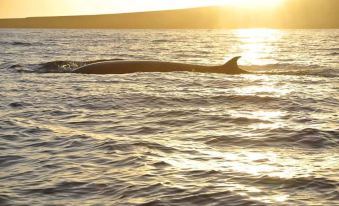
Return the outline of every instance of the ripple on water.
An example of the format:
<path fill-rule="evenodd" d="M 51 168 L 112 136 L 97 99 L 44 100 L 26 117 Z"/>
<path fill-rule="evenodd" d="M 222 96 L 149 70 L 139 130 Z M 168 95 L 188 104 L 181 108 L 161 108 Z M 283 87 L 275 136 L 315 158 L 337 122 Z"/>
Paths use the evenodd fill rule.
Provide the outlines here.
<path fill-rule="evenodd" d="M 244 177 L 243 178 L 248 180 L 256 184 L 275 185 L 280 187 L 281 188 L 289 188 L 295 190 L 302 190 L 307 189 L 317 191 L 323 189 L 334 190 L 339 186 L 339 182 L 329 179 L 321 177 L 311 177 L 313 176 L 307 177 L 283 178 L 274 176 L 273 176 L 262 176 L 258 177 L 253 177 L 253 179 Z"/>
<path fill-rule="evenodd" d="M 236 135 L 209 135 L 204 138 L 206 144 L 218 146 L 234 145 L 238 145 L 267 146 L 274 146 L 285 147 L 296 146 L 300 148 L 311 148 L 315 149 L 319 148 L 336 148 L 339 144 L 339 138 L 338 140 L 339 132 L 337 131 L 326 130 L 322 130 L 311 128 L 307 128 L 297 131 L 288 129 L 280 128 L 275 129 L 267 130 L 261 130 L 259 129 L 255 132 L 259 134 L 263 133 L 263 136 L 260 138 L 254 138 L 240 137 Z"/>
<path fill-rule="evenodd" d="M 275 131 L 276 135 L 274 135 L 268 139 L 264 140 L 270 142 L 278 142 L 287 144 L 291 145 L 295 145 L 300 147 L 321 148 L 325 148 L 336 147 L 339 145 L 339 141 L 338 136 L 339 136 L 339 132 L 334 130 L 333 131 L 316 129 L 314 128 L 306 128 L 304 129 L 295 131 L 291 130 L 286 130 L 285 133 L 280 133 L 282 129 L 278 129 L 278 131 Z M 284 134 L 286 135 L 281 135 Z"/>
<path fill-rule="evenodd" d="M 63 181 L 58 183 L 57 183 L 49 187 L 42 188 L 38 188 L 26 189 L 22 191 L 22 193 L 29 194 L 53 195 L 60 195 L 65 194 L 69 198 L 74 197 L 78 197 L 84 195 L 92 194 L 92 195 L 100 193 L 101 191 L 106 189 L 109 188 L 109 185 L 101 183 L 91 183 L 87 182 L 71 181 Z"/>
<path fill-rule="evenodd" d="M 0 156 L 0 166 L 3 167 L 11 166 L 11 165 L 20 163 L 25 161 L 25 157 L 16 155 L 8 155 L 4 156 Z"/>
<path fill-rule="evenodd" d="M 139 206 L 166 205 L 172 206 L 179 205 L 251 205 L 264 206 L 267 204 L 253 200 L 251 200 L 244 196 L 239 195 L 230 191 L 225 191 L 212 193 L 204 191 L 197 191 L 197 192 L 185 194 L 186 195 L 177 194 L 175 198 L 171 199 L 167 199 L 166 197 L 159 199 L 149 201 L 145 203 L 138 204 Z"/>
<path fill-rule="evenodd" d="M 8 39 L 4 45 L 6 54 L 0 56 L 1 77 L 0 82 L 0 205 L 139 205 L 245 205 L 335 205 L 339 199 L 337 175 L 338 135 L 336 114 L 338 109 L 337 87 L 337 30 L 321 31 L 324 35 L 317 35 L 319 31 L 274 31 L 271 39 L 266 36 L 272 31 L 243 30 L 239 36 L 237 31 L 188 31 L 48 30 L 1 30 L 0 35 Z M 230 52 L 227 57 L 257 46 L 252 43 L 260 43 L 261 51 L 244 55 L 243 61 L 267 60 L 270 65 L 243 67 L 262 74 L 240 75 L 203 74 L 185 72 L 161 73 L 143 73 L 120 75 L 86 75 L 65 73 L 84 65 L 105 60 L 130 59 L 149 59 L 165 61 L 177 61 L 198 64 L 220 64 L 225 58 L 225 48 Z M 319 50 L 304 51 L 305 41 L 321 42 Z M 36 42 L 47 42 L 49 46 L 36 48 Z M 91 42 L 90 47 L 84 47 L 83 42 Z M 230 42 L 240 44 L 230 47 Z"/>

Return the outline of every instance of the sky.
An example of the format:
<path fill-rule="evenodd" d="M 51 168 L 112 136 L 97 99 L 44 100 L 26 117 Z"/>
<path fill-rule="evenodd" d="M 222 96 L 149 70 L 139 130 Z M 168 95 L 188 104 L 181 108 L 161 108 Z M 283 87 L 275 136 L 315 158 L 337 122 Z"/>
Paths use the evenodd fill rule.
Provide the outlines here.
<path fill-rule="evenodd" d="M 102 14 L 120 13 L 142 11 L 160 10 L 195 7 L 213 5 L 225 5 L 243 7 L 271 7 L 278 6 L 283 0 L 0 0 L 0 18 L 17 18 L 41 16 L 58 16 L 79 15 Z"/>

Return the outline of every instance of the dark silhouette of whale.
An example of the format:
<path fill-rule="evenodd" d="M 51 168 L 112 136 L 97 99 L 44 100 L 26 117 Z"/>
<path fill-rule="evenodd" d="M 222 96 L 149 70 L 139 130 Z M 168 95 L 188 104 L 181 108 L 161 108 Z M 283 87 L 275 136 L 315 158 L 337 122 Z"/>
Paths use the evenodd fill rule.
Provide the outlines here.
<path fill-rule="evenodd" d="M 146 61 L 108 61 L 97 63 L 90 64 L 79 68 L 73 71 L 74 73 L 91 74 L 122 74 L 140 72 L 165 72 L 186 71 L 191 72 L 210 73 L 233 74 L 243 74 L 248 72 L 239 68 L 237 62 L 240 56 L 238 56 L 233 58 L 223 65 L 219 66 L 207 66 L 197 65 L 178 63 L 168 62 Z"/>

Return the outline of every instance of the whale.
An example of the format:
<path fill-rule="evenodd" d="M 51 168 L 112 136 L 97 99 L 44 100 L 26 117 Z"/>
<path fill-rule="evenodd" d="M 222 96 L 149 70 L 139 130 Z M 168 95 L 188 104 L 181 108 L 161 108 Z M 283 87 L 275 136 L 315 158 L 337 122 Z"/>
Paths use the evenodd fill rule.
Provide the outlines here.
<path fill-rule="evenodd" d="M 190 64 L 170 62 L 152 61 L 105 61 L 97 63 L 89 64 L 74 70 L 73 73 L 90 74 L 124 74 L 142 72 L 191 72 L 208 73 L 231 74 L 245 74 L 249 72 L 239 68 L 238 64 L 238 60 L 241 56 L 237 56 L 227 61 L 224 65 L 214 66 L 207 66 Z"/>

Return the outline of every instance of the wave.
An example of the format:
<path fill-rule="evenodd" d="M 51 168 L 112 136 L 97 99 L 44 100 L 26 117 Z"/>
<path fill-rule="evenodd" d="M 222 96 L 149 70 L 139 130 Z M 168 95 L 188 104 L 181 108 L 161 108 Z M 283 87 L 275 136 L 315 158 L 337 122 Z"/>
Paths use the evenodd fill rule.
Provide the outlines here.
<path fill-rule="evenodd" d="M 141 206 L 164 205 L 252 205 L 263 206 L 267 204 L 256 200 L 251 199 L 246 196 L 238 194 L 232 191 L 226 191 L 228 190 L 217 192 L 208 192 L 204 189 L 202 189 L 196 191 L 196 192 L 184 195 L 177 195 L 174 197 L 170 197 L 168 196 L 164 198 L 160 199 L 153 200 L 143 203 L 136 205 Z"/>
<path fill-rule="evenodd" d="M 9 44 L 13 45 L 22 46 L 31 46 L 34 44 L 27 42 L 12 42 Z"/>
<path fill-rule="evenodd" d="M 7 156 L 0 156 L 0 166 L 3 167 L 8 166 L 14 164 L 20 163 L 21 161 L 25 159 L 24 157 L 15 155 L 9 155 Z"/>
<path fill-rule="evenodd" d="M 155 43 L 161 43 L 170 42 L 166 39 L 156 39 L 151 42 Z"/>
<path fill-rule="evenodd" d="M 40 45 L 40 43 L 36 42 L 38 43 L 34 43 L 19 41 L 15 41 L 11 42 L 0 42 L 0 44 L 6 45 L 19 46 L 29 46 Z"/>
<path fill-rule="evenodd" d="M 263 203 L 255 200 L 251 200 L 247 195 L 241 195 L 234 191 L 230 191 L 226 189 L 212 192 L 204 188 L 190 192 L 188 189 L 174 186 L 163 183 L 155 183 L 147 185 L 143 184 L 134 184 L 116 180 L 115 184 L 102 183 L 91 181 L 65 181 L 59 182 L 42 187 L 42 186 L 34 188 L 25 188 L 20 191 L 24 194 L 31 195 L 49 195 L 60 196 L 67 195 L 68 198 L 83 197 L 89 194 L 94 195 L 110 196 L 111 197 L 118 198 L 127 205 L 137 205 L 141 206 L 152 205 L 207 205 L 213 204 L 222 205 L 266 205 Z M 163 197 L 159 199 L 159 193 Z M 139 196 L 143 196 L 143 198 L 138 198 Z"/>
<path fill-rule="evenodd" d="M 335 190 L 339 185 L 338 181 L 337 181 L 323 177 L 319 177 L 311 176 L 302 177 L 284 178 L 276 176 L 272 176 L 264 175 L 259 177 L 255 176 L 251 177 L 247 176 L 243 175 L 245 176 L 238 177 L 234 177 L 234 179 L 240 178 L 242 182 L 243 181 L 252 182 L 252 183 L 265 185 L 270 185 L 271 188 L 274 185 L 281 188 L 287 189 L 300 190 L 304 190 L 306 189 L 318 191 L 319 190 L 326 189 L 331 190 Z"/>
<path fill-rule="evenodd" d="M 315 49 L 313 50 L 324 51 L 339 51 L 339 47 L 335 47 L 333 48 L 321 48 Z"/>
<path fill-rule="evenodd" d="M 333 179 L 327 177 L 315 176 L 307 176 L 285 177 L 265 175 L 250 175 L 247 173 L 240 172 L 228 172 L 227 175 L 231 177 L 234 180 L 238 181 L 242 183 L 251 183 L 263 185 L 277 186 L 278 187 L 288 189 L 296 189 L 300 190 L 309 189 L 319 190 L 324 189 L 335 189 L 339 186 L 339 182 Z M 192 176 L 200 178 L 206 178 L 212 175 L 220 177 L 226 174 L 223 171 L 213 170 L 195 170 L 191 171 L 186 172 L 188 176 Z"/>
<path fill-rule="evenodd" d="M 334 56 L 335 56 L 339 55 L 339 52 L 333 52 L 327 55 Z"/>
<path fill-rule="evenodd" d="M 0 205 L 11 205 L 10 202 L 12 198 L 13 200 L 13 197 L 11 197 L 8 195 L 0 194 Z"/>
<path fill-rule="evenodd" d="M 303 76 L 313 76 L 328 77 L 332 77 L 334 78 L 339 77 L 339 73 L 338 68 L 333 68 L 317 65 L 310 65 L 288 64 L 284 64 L 278 63 L 280 64 L 257 65 L 244 66 L 240 66 L 246 70 L 247 70 L 256 74 L 273 75 L 282 75 Z"/>
<path fill-rule="evenodd" d="M 330 131 L 308 128 L 297 131 L 279 128 L 280 129 L 265 130 L 259 131 L 261 130 L 256 131 L 258 134 L 262 133 L 265 138 L 260 140 L 255 138 L 240 138 L 234 134 L 234 136 L 230 135 L 226 137 L 224 136 L 215 136 L 211 135 L 204 138 L 206 144 L 211 145 L 219 146 L 236 145 L 236 144 L 256 146 L 271 146 L 288 147 L 293 146 L 305 148 L 319 149 L 324 148 L 333 148 L 338 147 L 339 143 L 339 132 L 334 130 Z"/>
<path fill-rule="evenodd" d="M 54 194 L 54 195 L 62 193 L 62 194 L 75 195 L 85 195 L 89 193 L 94 193 L 99 191 L 100 190 L 105 189 L 109 187 L 109 185 L 101 183 L 82 182 L 74 181 L 65 181 L 58 183 L 49 187 L 41 188 L 37 188 L 27 189 L 23 191 L 23 193 L 32 194 L 37 193 L 43 195 L 50 195 Z"/>

